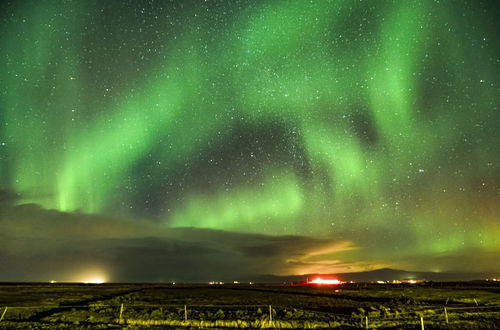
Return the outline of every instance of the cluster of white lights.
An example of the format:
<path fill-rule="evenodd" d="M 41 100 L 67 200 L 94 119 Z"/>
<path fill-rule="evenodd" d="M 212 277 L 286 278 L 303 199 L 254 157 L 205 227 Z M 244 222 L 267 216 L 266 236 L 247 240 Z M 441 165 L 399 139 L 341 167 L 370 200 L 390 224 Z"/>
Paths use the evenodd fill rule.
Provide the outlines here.
<path fill-rule="evenodd" d="M 420 280 L 402 280 L 384 281 L 379 281 L 381 280 L 375 282 L 378 284 L 416 284 L 424 281 Z"/>

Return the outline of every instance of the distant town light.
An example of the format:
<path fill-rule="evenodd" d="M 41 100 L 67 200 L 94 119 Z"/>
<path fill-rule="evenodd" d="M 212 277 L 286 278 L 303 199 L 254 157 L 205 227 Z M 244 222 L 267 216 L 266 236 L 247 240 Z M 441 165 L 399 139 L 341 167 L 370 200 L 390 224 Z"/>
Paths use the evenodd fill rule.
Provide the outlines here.
<path fill-rule="evenodd" d="M 96 278 L 92 278 L 84 282 L 86 284 L 101 284 L 105 283 L 105 280 L 104 279 L 99 277 L 94 277 Z"/>
<path fill-rule="evenodd" d="M 341 281 L 340 281 L 336 279 L 323 279 L 318 277 L 313 280 L 309 282 L 310 284 L 327 285 L 336 285 L 341 284 Z"/>
<path fill-rule="evenodd" d="M 89 284 L 101 284 L 105 283 L 109 281 L 109 277 L 103 269 L 96 268 L 92 267 L 87 267 L 85 270 L 81 270 L 68 281 Z"/>

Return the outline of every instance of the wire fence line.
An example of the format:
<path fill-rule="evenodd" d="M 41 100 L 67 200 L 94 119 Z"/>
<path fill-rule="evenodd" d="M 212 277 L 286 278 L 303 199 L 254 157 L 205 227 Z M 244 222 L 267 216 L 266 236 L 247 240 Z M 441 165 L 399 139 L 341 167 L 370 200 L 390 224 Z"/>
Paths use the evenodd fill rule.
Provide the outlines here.
<path fill-rule="evenodd" d="M 283 307 L 285 308 L 293 306 L 280 306 L 263 304 L 259 305 L 218 305 L 192 304 L 186 305 L 188 304 L 105 304 L 95 303 L 97 304 L 77 305 L 41 305 L 19 306 L 6 306 L 0 307 L 0 312 L 3 308 L 16 309 L 56 309 L 58 308 L 62 309 L 71 308 L 117 308 L 122 306 L 138 308 L 156 307 L 159 308 L 164 307 L 173 308 L 177 308 L 186 306 L 204 308 L 204 307 L 211 308 L 239 308 L 244 307 L 248 308 L 257 307 L 266 307 L 270 306 L 277 307 Z"/>
<path fill-rule="evenodd" d="M 369 311 L 363 314 L 345 314 L 328 311 L 326 306 L 324 310 L 294 306 L 253 304 L 249 305 L 242 304 L 238 305 L 191 304 L 113 304 L 91 303 L 84 305 L 73 304 L 61 305 L 4 306 L 0 308 L 0 322 L 37 322 L 49 316 L 49 322 L 88 322 L 89 318 L 90 313 L 97 313 L 101 318 L 96 318 L 89 323 L 111 323 L 152 326 L 159 325 L 179 327 L 266 328 L 324 328 L 341 327 L 347 324 L 355 324 L 360 327 L 367 328 L 374 328 L 390 324 L 398 323 L 418 325 L 423 329 L 426 322 L 446 324 L 460 322 L 460 317 L 465 314 L 472 315 L 492 315 L 500 313 L 500 305 L 457 307 L 435 306 L 421 306 L 422 309 L 399 311 L 394 314 L 373 314 Z M 64 312 L 76 312 L 71 318 L 64 317 Z M 208 315 L 209 310 L 218 311 Z M 26 315 L 21 311 L 30 311 Z M 83 311 L 89 314 L 77 314 Z M 165 315 L 164 311 L 172 311 Z M 212 319 L 203 317 L 210 315 Z M 292 313 L 285 317 L 286 312 Z M 240 318 L 233 318 L 239 314 Z M 106 315 L 98 314 L 102 312 Z"/>
<path fill-rule="evenodd" d="M 136 304 L 124 304 L 126 303 L 114 304 L 90 303 L 91 304 L 79 305 L 70 304 L 66 305 L 55 304 L 51 305 L 47 304 L 39 305 L 31 305 L 27 306 L 21 305 L 16 306 L 8 305 L 9 308 L 69 308 L 78 307 L 82 308 L 101 307 L 106 308 L 126 306 L 129 307 L 182 307 L 186 306 L 193 307 L 220 307 L 224 308 L 241 307 L 266 307 L 271 306 L 268 304 Z M 415 305 L 415 307 L 419 307 L 427 309 L 440 309 L 447 308 L 448 310 L 469 309 L 479 309 L 500 308 L 500 305 L 467 306 L 461 307 L 449 307 L 445 305 L 437 305 L 425 306 Z M 276 305 L 270 304 L 274 307 L 287 308 L 294 308 L 315 311 L 315 309 L 300 307 L 293 305 Z M 0 312 L 5 306 L 0 306 Z"/>
<path fill-rule="evenodd" d="M 95 309 L 116 308 L 161 308 L 182 309 L 189 308 L 189 310 L 208 308 L 230 309 L 239 308 L 251 309 L 254 308 L 265 308 L 280 309 L 284 310 L 291 309 L 323 314 L 351 317 L 350 314 L 332 312 L 327 310 L 327 307 L 321 310 L 290 305 L 240 304 L 236 305 L 230 304 L 223 304 L 219 305 L 209 304 L 128 304 L 111 304 L 91 303 L 93 304 L 79 305 L 60 305 L 56 304 L 52 305 L 9 306 L 0 307 L 0 314 L 5 316 L 7 310 L 22 309 L 60 309 L 83 308 Z M 424 311 L 437 310 L 441 310 L 445 309 L 449 311 L 458 310 L 473 310 L 496 309 L 500 309 L 500 305 L 491 305 L 487 306 L 452 307 L 442 306 L 422 306 L 421 309 L 417 309 L 410 311 L 400 311 L 399 314 L 414 314 Z M 487 311 L 486 313 L 490 313 L 493 311 Z M 478 314 L 482 312 L 474 312 Z"/>

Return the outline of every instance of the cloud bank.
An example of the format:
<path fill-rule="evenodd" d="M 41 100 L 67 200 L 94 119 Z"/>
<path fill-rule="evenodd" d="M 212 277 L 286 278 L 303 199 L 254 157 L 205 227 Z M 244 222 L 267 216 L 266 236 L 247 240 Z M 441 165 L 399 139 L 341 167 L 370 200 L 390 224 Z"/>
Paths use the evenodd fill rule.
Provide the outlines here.
<path fill-rule="evenodd" d="M 295 274 L 306 266 L 310 269 L 325 266 L 325 260 L 313 261 L 318 255 L 329 255 L 357 248 L 351 242 L 326 240 L 300 236 L 273 236 L 191 228 L 169 228 L 155 222 L 122 219 L 79 213 L 67 213 L 44 209 L 34 204 L 15 205 L 16 195 L 4 191 L 0 196 L 0 263 L 2 270 L 0 281 L 37 281 L 41 280 L 84 281 L 85 277 L 100 276 L 110 281 L 140 282 L 175 281 L 202 282 L 210 280 L 243 280 L 250 281 L 261 274 Z M 332 269 L 349 269 L 350 266 L 332 259 L 328 265 Z"/>

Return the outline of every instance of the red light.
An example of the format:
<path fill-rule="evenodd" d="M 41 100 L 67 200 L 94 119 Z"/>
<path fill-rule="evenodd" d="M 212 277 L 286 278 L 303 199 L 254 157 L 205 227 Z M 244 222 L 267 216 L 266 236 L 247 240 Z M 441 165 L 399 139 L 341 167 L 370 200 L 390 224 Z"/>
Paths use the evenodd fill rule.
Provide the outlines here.
<path fill-rule="evenodd" d="M 342 283 L 339 280 L 335 279 L 328 279 L 316 278 L 308 283 L 311 283 L 309 284 L 327 285 L 337 285 Z"/>

